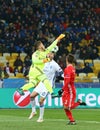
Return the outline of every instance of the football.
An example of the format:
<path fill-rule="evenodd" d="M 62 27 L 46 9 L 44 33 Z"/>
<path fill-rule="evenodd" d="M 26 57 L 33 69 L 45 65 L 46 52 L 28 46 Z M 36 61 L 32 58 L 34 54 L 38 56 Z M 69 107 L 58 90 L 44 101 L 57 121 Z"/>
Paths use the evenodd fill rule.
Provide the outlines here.
<path fill-rule="evenodd" d="M 55 53 L 59 50 L 58 46 L 55 46 L 52 50 L 52 52 L 56 52 Z"/>

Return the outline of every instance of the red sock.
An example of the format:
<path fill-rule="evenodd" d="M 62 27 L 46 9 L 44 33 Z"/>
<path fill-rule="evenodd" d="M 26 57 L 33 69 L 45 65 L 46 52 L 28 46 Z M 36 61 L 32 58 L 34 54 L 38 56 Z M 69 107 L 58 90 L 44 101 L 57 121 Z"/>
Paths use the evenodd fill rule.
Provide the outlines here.
<path fill-rule="evenodd" d="M 72 112 L 69 110 L 65 110 L 66 115 L 70 121 L 74 121 L 74 119 L 72 115 Z"/>
<path fill-rule="evenodd" d="M 71 107 L 71 109 L 73 109 L 80 105 L 80 102 L 75 102 Z"/>

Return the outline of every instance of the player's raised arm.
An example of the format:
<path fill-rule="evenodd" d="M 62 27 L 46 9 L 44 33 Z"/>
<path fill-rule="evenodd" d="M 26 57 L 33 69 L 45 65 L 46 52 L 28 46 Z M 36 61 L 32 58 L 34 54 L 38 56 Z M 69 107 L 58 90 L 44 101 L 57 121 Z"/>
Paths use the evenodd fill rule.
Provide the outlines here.
<path fill-rule="evenodd" d="M 46 49 L 47 54 L 57 45 L 58 41 L 59 41 L 65 37 L 65 34 L 60 34 L 52 44 L 48 47 Z"/>

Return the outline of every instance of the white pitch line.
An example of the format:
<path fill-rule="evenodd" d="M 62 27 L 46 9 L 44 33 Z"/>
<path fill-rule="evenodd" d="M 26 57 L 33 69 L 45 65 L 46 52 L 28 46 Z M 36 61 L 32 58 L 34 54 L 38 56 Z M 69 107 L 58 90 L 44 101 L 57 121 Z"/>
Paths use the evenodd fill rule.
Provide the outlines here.
<path fill-rule="evenodd" d="M 20 122 L 18 121 L 22 122 L 20 121 L 24 122 L 31 121 L 27 119 L 20 119 L 22 120 L 16 119 L 18 120 L 14 119 L 16 120 L 7 120 L 3 119 L 5 120 L 1 119 L 0 118 L 0 122 L 10 122 L 8 121 L 15 122 Z M 55 122 L 57 121 L 60 122 L 62 122 L 60 121 L 65 122 L 69 120 L 61 119 L 44 119 L 44 121 L 48 122 L 46 121 Z M 100 124 L 100 121 L 96 121 L 82 120 L 78 120 L 75 122 L 80 122 L 89 123 L 93 123 Z M 35 119 L 33 118 L 35 120 L 31 120 L 32 122 L 36 120 L 36 117 Z"/>
<path fill-rule="evenodd" d="M 78 120 L 75 122 L 79 122 L 92 123 L 100 123 L 100 121 L 94 121 L 82 120 Z M 45 120 L 52 121 L 67 121 L 64 119 L 47 119 Z"/>
<path fill-rule="evenodd" d="M 77 121 L 80 122 L 91 123 L 93 123 L 100 124 L 100 122 L 98 121 L 84 121 L 80 120 L 82 121 Z"/>

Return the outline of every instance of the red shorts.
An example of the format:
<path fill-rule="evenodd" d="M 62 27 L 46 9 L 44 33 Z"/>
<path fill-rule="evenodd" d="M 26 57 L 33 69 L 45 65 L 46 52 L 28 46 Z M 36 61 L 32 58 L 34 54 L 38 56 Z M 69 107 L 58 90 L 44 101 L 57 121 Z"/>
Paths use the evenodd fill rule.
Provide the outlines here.
<path fill-rule="evenodd" d="M 76 93 L 72 93 L 72 94 L 64 92 L 63 91 L 62 100 L 63 106 L 65 106 L 71 108 L 71 105 L 72 107 L 74 103 L 76 98 Z"/>

